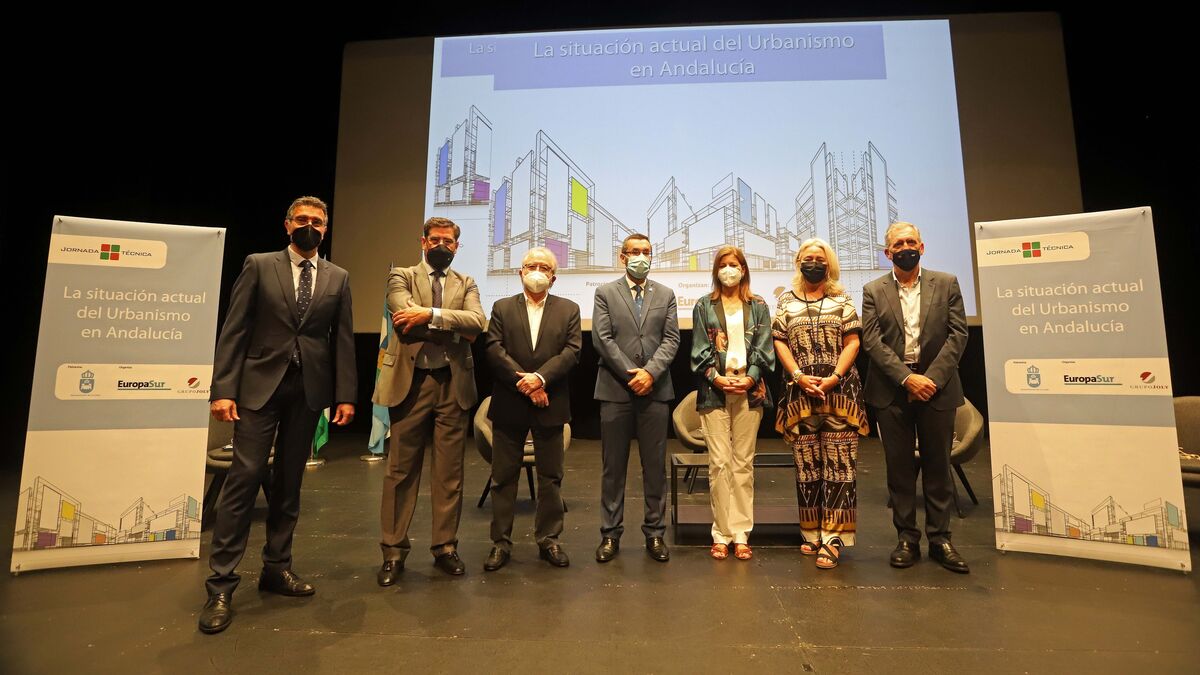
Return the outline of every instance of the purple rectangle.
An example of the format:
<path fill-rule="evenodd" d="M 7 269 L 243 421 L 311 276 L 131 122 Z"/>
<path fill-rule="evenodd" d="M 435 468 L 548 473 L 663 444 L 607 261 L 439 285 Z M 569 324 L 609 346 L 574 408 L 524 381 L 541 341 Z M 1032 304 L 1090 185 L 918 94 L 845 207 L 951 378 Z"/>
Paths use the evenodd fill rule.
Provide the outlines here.
<path fill-rule="evenodd" d="M 543 245 L 547 248 L 554 254 L 558 262 L 558 268 L 563 269 L 570 267 L 570 262 L 568 258 L 568 247 L 566 243 L 562 241 L 551 239 L 546 239 Z"/>
<path fill-rule="evenodd" d="M 488 201 L 490 194 L 490 185 L 488 181 L 476 179 L 474 182 L 473 190 L 471 200 L 477 203 L 485 203 Z"/>
<path fill-rule="evenodd" d="M 441 38 L 441 77 L 493 75 L 493 90 L 730 82 L 753 82 L 886 79 L 886 64 L 882 24 L 718 27 L 658 30 L 604 31 L 531 35 Z"/>
<path fill-rule="evenodd" d="M 449 140 L 439 149 L 438 162 L 438 180 L 437 185 L 444 185 L 448 180 Z"/>
<path fill-rule="evenodd" d="M 57 533 L 51 532 L 39 532 L 37 538 L 35 545 L 35 548 L 40 549 L 54 547 L 57 540 Z"/>
<path fill-rule="evenodd" d="M 1032 532 L 1033 526 L 1032 520 L 1018 516 L 1014 516 L 1014 532 L 1027 533 Z"/>
<path fill-rule="evenodd" d="M 507 206 L 507 200 L 510 183 L 505 180 L 496 191 L 493 212 L 493 225 L 494 231 L 493 240 L 493 244 L 499 245 L 504 243 L 508 236 L 507 220 L 506 216 Z"/>

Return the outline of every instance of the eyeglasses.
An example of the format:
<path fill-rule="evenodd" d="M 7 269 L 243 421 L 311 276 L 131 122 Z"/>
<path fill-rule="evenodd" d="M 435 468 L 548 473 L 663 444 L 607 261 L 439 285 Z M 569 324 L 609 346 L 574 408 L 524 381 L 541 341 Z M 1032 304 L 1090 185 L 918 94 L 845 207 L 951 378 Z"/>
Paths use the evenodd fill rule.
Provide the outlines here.
<path fill-rule="evenodd" d="M 425 239 L 425 241 L 435 247 L 440 245 L 453 246 L 456 242 L 456 240 L 451 238 L 435 237 L 429 237 Z"/>
<path fill-rule="evenodd" d="M 550 265 L 542 263 L 528 263 L 523 265 L 523 269 L 530 271 L 540 271 L 549 275 L 552 275 L 554 270 Z"/>
<path fill-rule="evenodd" d="M 622 253 L 627 256 L 633 257 L 634 256 L 644 255 L 648 257 L 652 257 L 652 251 L 649 247 L 644 249 L 622 250 Z"/>
<path fill-rule="evenodd" d="M 291 220 L 301 226 L 307 226 L 320 227 L 326 224 L 323 219 L 306 216 L 298 216 L 291 218 Z"/>

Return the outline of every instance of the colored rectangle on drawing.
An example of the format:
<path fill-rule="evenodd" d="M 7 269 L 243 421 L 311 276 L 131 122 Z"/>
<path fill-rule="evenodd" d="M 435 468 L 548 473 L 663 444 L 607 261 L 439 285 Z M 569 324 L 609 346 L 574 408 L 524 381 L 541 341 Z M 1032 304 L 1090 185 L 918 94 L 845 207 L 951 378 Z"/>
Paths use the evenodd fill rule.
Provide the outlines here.
<path fill-rule="evenodd" d="M 1035 509 L 1044 510 L 1046 507 L 1046 501 L 1044 495 L 1036 491 L 1031 490 L 1030 494 L 1031 496 L 1032 504 Z"/>
<path fill-rule="evenodd" d="M 476 179 L 474 183 L 471 199 L 476 202 L 485 202 L 488 200 L 490 193 L 490 182 Z"/>
<path fill-rule="evenodd" d="M 55 546 L 57 539 L 57 533 L 53 532 L 39 532 L 37 538 L 35 545 L 35 548 L 49 548 Z"/>
<path fill-rule="evenodd" d="M 568 247 L 566 243 L 558 240 L 548 239 L 544 242 L 544 246 L 550 250 L 556 258 L 560 268 L 565 268 L 570 266 L 570 262 L 568 256 Z"/>
<path fill-rule="evenodd" d="M 1014 519 L 1013 531 L 1021 533 L 1029 533 L 1033 531 L 1033 525 L 1032 520 L 1024 517 L 1016 516 Z"/>
<path fill-rule="evenodd" d="M 76 510 L 74 504 L 70 503 L 65 500 L 61 502 L 61 510 L 60 508 L 61 517 L 65 520 L 74 520 L 76 516 Z"/>
<path fill-rule="evenodd" d="M 571 210 L 584 218 L 588 217 L 588 188 L 572 177 L 570 180 L 571 200 Z"/>

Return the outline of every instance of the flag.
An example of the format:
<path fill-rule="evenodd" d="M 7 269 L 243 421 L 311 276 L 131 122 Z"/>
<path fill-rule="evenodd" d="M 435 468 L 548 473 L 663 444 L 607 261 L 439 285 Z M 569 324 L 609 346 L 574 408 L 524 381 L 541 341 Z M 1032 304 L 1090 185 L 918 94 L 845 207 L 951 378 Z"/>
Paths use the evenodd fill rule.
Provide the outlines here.
<path fill-rule="evenodd" d="M 320 450 L 329 440 L 329 423 L 330 409 L 327 407 L 319 418 L 314 437 L 312 455 L 315 459 Z"/>
<path fill-rule="evenodd" d="M 368 443 L 368 450 L 374 455 L 382 455 L 386 452 L 385 441 L 390 435 L 390 416 L 388 406 L 373 404 L 372 414 L 371 431 Z M 385 296 L 380 335 L 380 340 L 375 377 L 376 385 L 381 372 L 383 359 L 390 341 L 394 338 L 394 329 L 391 320 L 391 314 L 388 309 Z"/>

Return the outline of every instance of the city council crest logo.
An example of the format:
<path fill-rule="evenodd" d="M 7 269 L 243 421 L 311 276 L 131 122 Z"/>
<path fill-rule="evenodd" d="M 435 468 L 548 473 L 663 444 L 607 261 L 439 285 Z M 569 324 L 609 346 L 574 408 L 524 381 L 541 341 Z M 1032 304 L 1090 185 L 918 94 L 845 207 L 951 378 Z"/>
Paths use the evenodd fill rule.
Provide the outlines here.
<path fill-rule="evenodd" d="M 1041 384 L 1041 379 L 1040 370 L 1034 365 L 1030 365 L 1026 372 L 1027 379 L 1027 383 L 1030 387 L 1035 388 L 1039 387 Z"/>
<path fill-rule="evenodd" d="M 89 370 L 85 370 L 81 375 L 79 382 L 79 389 L 82 394 L 89 394 L 94 390 L 95 382 L 95 377 L 93 372 Z"/>

